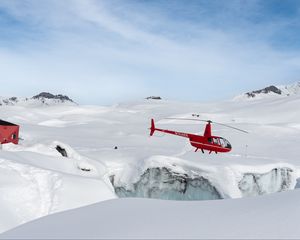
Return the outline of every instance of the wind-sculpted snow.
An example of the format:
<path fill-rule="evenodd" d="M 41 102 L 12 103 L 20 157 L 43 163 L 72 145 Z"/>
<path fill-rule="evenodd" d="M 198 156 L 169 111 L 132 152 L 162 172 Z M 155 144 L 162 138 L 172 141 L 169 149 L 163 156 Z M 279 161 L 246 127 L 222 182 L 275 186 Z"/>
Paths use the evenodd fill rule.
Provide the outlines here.
<path fill-rule="evenodd" d="M 24 223 L 30 220 L 47 215 L 56 211 L 58 206 L 58 198 L 57 191 L 62 185 L 63 180 L 61 175 L 50 171 L 24 165 L 1 159 L 0 162 L 0 216 L 5 216 L 5 221 L 0 221 L 0 231 L 8 229 L 18 224 Z"/>
<path fill-rule="evenodd" d="M 300 209 L 300 191 L 296 190 L 277 194 L 267 195 L 261 197 L 245 198 L 233 200 L 205 201 L 200 202 L 164 201 L 149 199 L 138 199 L 126 198 L 107 201 L 41 218 L 18 227 L 1 235 L 0 239 L 116 239 L 300 239 L 299 221 Z"/>
<path fill-rule="evenodd" d="M 111 199 L 116 197 L 108 178 L 104 175 L 106 170 L 104 165 L 81 155 L 68 145 L 57 141 L 55 141 L 48 145 L 39 144 L 28 147 L 10 144 L 4 145 L 1 152 L 0 165 L 0 232 L 2 232 L 16 226 L 46 215 L 57 212 L 82 206 L 105 200 Z M 68 158 L 61 156 L 59 152 L 55 149 L 58 146 L 64 148 L 68 155 Z"/>

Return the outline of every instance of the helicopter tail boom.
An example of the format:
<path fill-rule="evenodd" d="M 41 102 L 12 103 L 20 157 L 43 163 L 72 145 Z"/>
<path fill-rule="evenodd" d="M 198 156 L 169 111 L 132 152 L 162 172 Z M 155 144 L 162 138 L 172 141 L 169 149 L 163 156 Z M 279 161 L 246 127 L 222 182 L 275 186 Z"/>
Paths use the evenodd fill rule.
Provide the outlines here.
<path fill-rule="evenodd" d="M 191 138 L 189 137 L 194 136 L 196 135 L 186 133 L 173 131 L 164 129 L 156 128 L 155 126 L 154 119 L 151 119 L 151 127 L 149 128 L 150 130 L 150 136 L 152 136 L 153 135 L 155 131 L 157 131 L 169 134 L 176 135 L 182 137 Z"/>

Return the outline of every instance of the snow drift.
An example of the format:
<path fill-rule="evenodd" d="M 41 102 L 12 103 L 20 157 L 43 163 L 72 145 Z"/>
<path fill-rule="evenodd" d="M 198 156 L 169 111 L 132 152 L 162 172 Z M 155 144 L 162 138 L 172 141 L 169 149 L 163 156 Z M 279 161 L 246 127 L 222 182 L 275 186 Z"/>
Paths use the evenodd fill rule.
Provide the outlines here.
<path fill-rule="evenodd" d="M 299 239 L 300 233 L 298 218 L 300 214 L 300 194 L 298 190 L 276 194 L 272 194 L 257 198 L 246 198 L 230 200 L 205 201 L 199 202 L 166 201 L 146 199 L 116 199 L 69 211 L 52 215 L 33 221 L 1 235 L 0 238 L 7 239 L 25 238 L 30 239 L 99 239 L 219 239 Z"/>
<path fill-rule="evenodd" d="M 30 147 L 23 147 L 19 145 L 8 144 L 3 146 L 0 161 L 0 215 L 5 217 L 0 223 L 0 231 L 2 232 L 15 226 L 46 215 L 65 210 L 75 208 L 105 200 L 115 198 L 114 191 L 111 186 L 109 180 L 105 175 L 105 166 L 99 162 L 95 162 L 80 155 L 69 146 L 60 142 L 55 141 L 48 146 L 40 144 Z M 55 148 L 58 144 L 66 149 L 71 158 L 65 158 L 59 155 Z M 89 172 L 81 171 L 88 168 L 92 171 Z"/>

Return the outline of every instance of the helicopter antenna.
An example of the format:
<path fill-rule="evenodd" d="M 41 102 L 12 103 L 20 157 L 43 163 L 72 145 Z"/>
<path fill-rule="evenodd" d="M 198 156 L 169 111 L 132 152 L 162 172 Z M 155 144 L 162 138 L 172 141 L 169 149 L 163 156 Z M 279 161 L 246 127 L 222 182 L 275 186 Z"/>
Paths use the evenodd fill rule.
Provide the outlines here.
<path fill-rule="evenodd" d="M 246 144 L 245 147 L 245 156 L 247 159 L 248 153 L 248 144 Z"/>
<path fill-rule="evenodd" d="M 244 133 L 250 133 L 246 131 L 235 127 L 233 127 L 229 125 L 221 123 L 216 122 L 209 120 L 196 119 L 186 118 L 165 118 L 168 119 L 179 120 L 198 121 L 210 123 L 214 123 L 215 124 L 224 126 L 230 128 L 234 129 L 238 131 L 240 131 Z"/>

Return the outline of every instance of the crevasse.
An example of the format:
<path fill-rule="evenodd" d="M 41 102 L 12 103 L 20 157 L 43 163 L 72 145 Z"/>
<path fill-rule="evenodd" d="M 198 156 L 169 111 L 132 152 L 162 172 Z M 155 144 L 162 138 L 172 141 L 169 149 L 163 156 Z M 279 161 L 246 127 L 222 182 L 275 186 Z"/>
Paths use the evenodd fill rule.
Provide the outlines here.
<path fill-rule="evenodd" d="M 116 193 L 120 198 L 129 197 L 152 198 L 170 200 L 212 200 L 226 198 L 245 197 L 254 196 L 284 191 L 294 188 L 295 183 L 292 169 L 288 168 L 274 168 L 267 172 L 263 173 L 254 173 L 248 172 L 240 174 L 241 178 L 237 178 L 235 185 L 240 193 L 239 196 L 231 195 L 224 195 L 224 189 L 221 187 L 226 183 L 219 182 L 217 187 L 206 177 L 200 175 L 198 176 L 179 173 L 168 168 L 164 167 L 155 167 L 153 168 L 147 168 L 140 176 L 137 182 L 129 183 L 116 183 L 114 180 L 115 176 L 111 176 L 111 181 L 114 187 Z"/>

